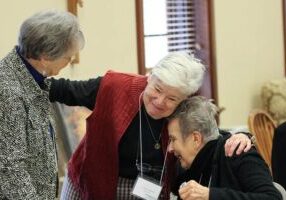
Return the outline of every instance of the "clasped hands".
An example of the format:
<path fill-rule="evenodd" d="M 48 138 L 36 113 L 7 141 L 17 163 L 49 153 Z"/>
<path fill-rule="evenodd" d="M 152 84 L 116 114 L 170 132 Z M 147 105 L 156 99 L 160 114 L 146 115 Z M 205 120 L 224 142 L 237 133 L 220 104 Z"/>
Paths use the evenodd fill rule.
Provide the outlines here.
<path fill-rule="evenodd" d="M 209 198 L 209 188 L 201 185 L 200 184 L 193 180 L 191 180 L 191 181 L 183 183 L 180 188 L 179 191 L 180 198 L 183 200 L 208 200 Z"/>
<path fill-rule="evenodd" d="M 201 185 L 195 181 L 193 180 L 188 181 L 190 182 L 186 182 L 182 184 L 179 190 L 179 194 L 181 199 L 184 200 L 209 200 L 209 188 Z M 242 153 L 243 152 L 247 152 L 251 147 L 251 141 L 246 135 L 242 133 L 232 135 L 226 142 L 225 145 L 225 155 L 228 156 L 232 156 L 236 148 L 236 154 L 238 155 Z"/>

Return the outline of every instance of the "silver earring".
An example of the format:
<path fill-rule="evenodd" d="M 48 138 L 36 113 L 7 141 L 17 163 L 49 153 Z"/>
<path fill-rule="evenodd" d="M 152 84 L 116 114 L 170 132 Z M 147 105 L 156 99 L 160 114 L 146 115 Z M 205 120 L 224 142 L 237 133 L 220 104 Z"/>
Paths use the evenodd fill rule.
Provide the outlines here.
<path fill-rule="evenodd" d="M 43 69 L 42 74 L 45 78 L 47 76 L 47 72 L 44 70 Z"/>

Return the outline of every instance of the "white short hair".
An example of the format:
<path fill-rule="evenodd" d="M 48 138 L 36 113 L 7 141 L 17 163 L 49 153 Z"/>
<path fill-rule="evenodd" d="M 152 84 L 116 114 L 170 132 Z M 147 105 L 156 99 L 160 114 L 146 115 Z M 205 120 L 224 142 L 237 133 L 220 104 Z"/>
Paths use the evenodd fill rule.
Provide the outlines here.
<path fill-rule="evenodd" d="M 188 53 L 184 52 L 173 52 L 175 53 L 170 53 L 161 60 L 160 60 L 156 66 L 152 69 L 151 76 L 155 76 L 163 82 L 163 83 L 172 87 L 175 87 L 188 96 L 193 94 L 199 89 L 202 84 L 203 79 L 205 70 L 205 66 L 201 62 L 200 60 L 196 58 L 193 54 L 189 55 Z"/>

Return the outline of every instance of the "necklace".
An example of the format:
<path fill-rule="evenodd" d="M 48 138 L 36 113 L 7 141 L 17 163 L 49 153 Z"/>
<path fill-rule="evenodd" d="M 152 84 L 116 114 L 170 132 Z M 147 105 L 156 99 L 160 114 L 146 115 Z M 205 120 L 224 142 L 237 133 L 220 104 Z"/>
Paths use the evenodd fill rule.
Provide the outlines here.
<path fill-rule="evenodd" d="M 148 118 L 147 114 L 145 109 L 144 108 L 144 113 L 150 130 L 150 132 L 154 141 L 155 142 L 154 147 L 157 151 L 158 150 L 161 148 L 160 142 L 161 134 L 161 132 L 158 139 L 156 139 L 154 135 L 149 121 Z"/>

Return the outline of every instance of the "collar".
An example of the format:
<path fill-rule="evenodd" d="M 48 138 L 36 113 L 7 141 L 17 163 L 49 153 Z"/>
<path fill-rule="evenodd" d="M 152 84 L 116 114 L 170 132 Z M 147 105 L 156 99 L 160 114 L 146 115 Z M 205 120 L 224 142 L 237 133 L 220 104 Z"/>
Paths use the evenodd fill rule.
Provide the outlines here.
<path fill-rule="evenodd" d="M 208 186 L 211 174 L 213 161 L 213 157 L 216 150 L 218 139 L 210 141 L 199 151 L 199 152 L 196 156 L 190 168 L 184 171 L 181 167 L 180 170 L 182 170 L 177 178 L 177 182 L 175 186 L 175 187 L 179 188 L 180 184 L 184 182 L 186 182 L 190 180 L 194 180 L 202 185 L 207 186 Z"/>
<path fill-rule="evenodd" d="M 16 51 L 19 56 L 21 59 L 25 66 L 33 77 L 34 79 L 41 88 L 43 89 L 44 85 L 44 81 L 46 77 L 45 77 L 34 68 L 20 53 L 19 50 L 20 50 L 19 46 L 16 46 Z"/>

